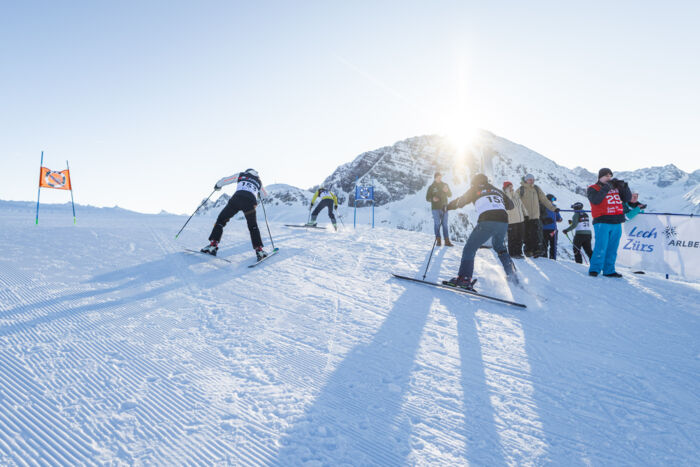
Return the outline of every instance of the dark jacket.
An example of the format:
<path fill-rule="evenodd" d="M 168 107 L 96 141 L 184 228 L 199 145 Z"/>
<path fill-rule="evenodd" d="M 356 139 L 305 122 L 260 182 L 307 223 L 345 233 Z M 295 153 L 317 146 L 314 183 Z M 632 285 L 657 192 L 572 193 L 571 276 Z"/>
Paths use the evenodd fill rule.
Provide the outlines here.
<path fill-rule="evenodd" d="M 502 191 L 490 184 L 486 184 L 479 186 L 473 186 L 462 196 L 451 201 L 448 205 L 448 210 L 460 208 L 470 203 L 476 203 L 482 198 L 487 198 L 491 199 L 497 204 L 502 204 L 503 208 L 488 209 L 481 212 L 477 222 L 488 221 L 501 222 L 508 223 L 508 217 L 507 210 L 514 209 L 514 204 L 507 195 Z"/>
<path fill-rule="evenodd" d="M 447 183 L 443 182 L 433 182 L 429 187 L 426 194 L 426 201 L 431 202 L 431 208 L 434 210 L 439 210 L 444 208 L 448 204 L 448 200 L 452 195 L 451 191 Z M 437 202 L 432 199 L 437 196 L 440 199 Z"/>

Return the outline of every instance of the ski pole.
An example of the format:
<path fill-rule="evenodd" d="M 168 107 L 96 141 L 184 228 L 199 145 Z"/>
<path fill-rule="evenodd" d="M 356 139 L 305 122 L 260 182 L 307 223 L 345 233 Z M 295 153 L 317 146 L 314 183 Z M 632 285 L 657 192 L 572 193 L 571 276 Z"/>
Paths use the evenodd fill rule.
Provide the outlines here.
<path fill-rule="evenodd" d="M 175 238 L 178 238 L 179 235 L 191 219 L 202 206 L 209 200 L 216 190 L 214 190 L 198 207 L 193 213 L 187 220 L 180 230 L 176 235 Z"/>
<path fill-rule="evenodd" d="M 268 232 L 273 250 L 275 249 L 274 242 L 272 238 L 269 226 L 267 219 L 266 212 L 263 199 L 262 198 L 258 192 L 258 197 L 260 200 L 261 204 L 263 208 L 264 216 Z"/>
<path fill-rule="evenodd" d="M 567 239 L 569 239 L 572 244 L 573 248 L 578 251 L 581 256 L 585 262 L 586 265 L 590 264 L 589 263 L 587 258 L 585 254 L 581 250 L 580 248 L 576 247 L 576 246 L 571 239 L 568 234 L 569 233 L 564 234 L 566 235 Z"/>
<path fill-rule="evenodd" d="M 437 240 L 437 235 L 432 246 L 428 262 L 427 263 L 423 276 L 424 281 L 427 274 L 427 271 L 429 267 L 434 250 L 435 246 L 436 246 Z M 445 211 L 441 211 L 440 221 L 440 225 L 442 225 L 442 220 L 444 216 Z"/>
<path fill-rule="evenodd" d="M 338 215 L 342 225 L 344 226 L 342 227 L 345 227 L 343 219 L 343 217 L 339 212 Z"/>

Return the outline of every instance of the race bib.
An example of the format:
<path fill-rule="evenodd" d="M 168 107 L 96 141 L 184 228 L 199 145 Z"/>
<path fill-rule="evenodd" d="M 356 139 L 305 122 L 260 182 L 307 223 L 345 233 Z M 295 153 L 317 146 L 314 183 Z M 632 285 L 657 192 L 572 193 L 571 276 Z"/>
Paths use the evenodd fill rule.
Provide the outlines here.
<path fill-rule="evenodd" d="M 581 215 L 579 218 L 578 224 L 576 225 L 575 230 L 576 232 L 584 230 L 588 231 L 589 229 L 590 231 L 590 225 L 589 218 L 586 214 L 586 216 Z"/>
<path fill-rule="evenodd" d="M 247 191 L 251 193 L 257 197 L 260 187 L 258 183 L 256 183 L 253 179 L 240 177 L 237 186 L 236 191 Z"/>
<path fill-rule="evenodd" d="M 482 214 L 483 212 L 493 210 L 505 210 L 505 204 L 500 194 L 494 193 L 489 194 L 485 194 L 478 198 L 474 203 L 478 214 Z"/>

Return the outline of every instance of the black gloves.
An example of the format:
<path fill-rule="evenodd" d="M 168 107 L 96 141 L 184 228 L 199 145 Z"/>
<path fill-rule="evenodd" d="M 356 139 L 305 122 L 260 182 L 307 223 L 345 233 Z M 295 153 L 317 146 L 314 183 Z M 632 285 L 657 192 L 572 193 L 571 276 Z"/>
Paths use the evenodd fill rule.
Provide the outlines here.
<path fill-rule="evenodd" d="M 560 211 L 560 209 L 559 208 L 555 208 L 554 212 L 557 213 L 561 212 Z"/>
<path fill-rule="evenodd" d="M 218 186 L 218 184 L 215 184 L 214 191 L 218 191 L 221 190 L 221 187 Z"/>

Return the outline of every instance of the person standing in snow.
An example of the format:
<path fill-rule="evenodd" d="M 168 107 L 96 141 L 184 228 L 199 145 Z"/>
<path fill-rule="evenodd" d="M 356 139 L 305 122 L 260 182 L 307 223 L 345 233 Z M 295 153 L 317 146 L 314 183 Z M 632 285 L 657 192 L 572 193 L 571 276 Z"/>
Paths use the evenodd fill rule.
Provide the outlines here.
<path fill-rule="evenodd" d="M 219 215 L 209 237 L 210 244 L 201 249 L 200 252 L 216 255 L 218 250 L 218 246 L 223 234 L 223 229 L 230 219 L 240 211 L 244 213 L 251 239 L 252 245 L 258 261 L 268 255 L 263 249 L 263 244 L 257 223 L 256 210 L 260 190 L 265 194 L 258 172 L 253 169 L 247 169 L 246 171 L 223 178 L 216 183 L 214 189 L 218 191 L 223 187 L 233 183 L 238 183 L 235 192 Z"/>
<path fill-rule="evenodd" d="M 602 271 L 604 276 L 618 278 L 623 276 L 614 269 L 622 231 L 621 224 L 625 222 L 624 203 L 631 202 L 632 196 L 629 186 L 626 182 L 613 178 L 613 172 L 608 168 L 601 168 L 598 174 L 598 181 L 587 188 L 587 196 L 590 202 L 595 236 L 593 255 L 590 260 L 589 275 L 596 277 Z"/>
<path fill-rule="evenodd" d="M 569 227 L 563 230 L 563 233 L 568 236 L 568 232 L 574 230 L 573 246 L 575 262 L 581 265 L 582 261 L 582 257 L 581 250 L 583 249 L 589 259 L 592 257 L 592 251 L 591 247 L 592 233 L 590 229 L 590 220 L 588 214 L 583 209 L 583 204 L 580 202 L 576 202 L 570 207 L 575 211 Z"/>
<path fill-rule="evenodd" d="M 562 222 L 562 218 L 559 213 L 542 206 L 540 220 L 542 221 L 543 241 L 543 246 L 544 256 L 546 257 L 549 249 L 549 258 L 555 260 L 556 260 L 558 235 L 557 223 Z M 556 208 L 554 201 L 556 201 L 556 197 L 551 194 L 547 194 L 546 197 Z"/>
<path fill-rule="evenodd" d="M 470 188 L 464 195 L 451 201 L 447 206 L 448 211 L 460 208 L 470 203 L 474 204 L 479 215 L 477 223 L 466 242 L 462 256 L 459 271 L 457 276 L 444 283 L 448 285 L 473 290 L 474 278 L 473 280 L 474 259 L 478 248 L 490 238 L 494 249 L 507 275 L 508 280 L 517 285 L 518 281 L 513 269 L 513 264 L 505 244 L 508 225 L 508 217 L 507 210 L 514 207 L 512 201 L 500 190 L 489 184 L 488 179 L 485 175 L 478 173 L 472 179 Z"/>
<path fill-rule="evenodd" d="M 534 183 L 535 179 L 534 175 L 528 173 L 522 178 L 521 185 L 516 192 L 516 194 L 522 202 L 527 213 L 525 220 L 525 255 L 529 257 L 533 256 L 538 257 L 545 256 L 543 250 L 542 227 L 540 220 L 540 203 L 554 212 L 558 212 L 558 208 L 552 205 L 550 201 L 546 198 L 545 193 Z"/>
<path fill-rule="evenodd" d="M 319 187 L 316 191 L 313 196 L 311 201 L 310 208 L 311 209 L 318 198 L 321 200 L 311 214 L 310 220 L 306 225 L 312 226 L 316 226 L 317 224 L 316 218 L 322 209 L 327 208 L 329 217 L 335 230 L 337 230 L 336 218 L 335 217 L 333 211 L 338 209 L 338 201 L 335 194 L 323 187 Z"/>
<path fill-rule="evenodd" d="M 521 200 L 514 192 L 513 185 L 509 180 L 503 183 L 503 189 L 504 193 L 514 205 L 513 209 L 508 210 L 508 249 L 510 257 L 518 259 L 523 257 L 523 247 L 525 232 L 525 220 L 527 216 L 527 212 Z"/>
<path fill-rule="evenodd" d="M 434 222 L 434 230 L 436 238 L 436 245 L 441 247 L 440 229 L 442 225 L 442 231 L 445 242 L 445 246 L 450 247 L 454 246 L 449 239 L 448 214 L 446 207 L 449 199 L 452 195 L 451 191 L 447 183 L 442 182 L 442 176 L 440 172 L 436 172 L 434 176 L 434 182 L 428 188 L 426 195 L 426 201 L 431 203 L 432 214 Z"/>

